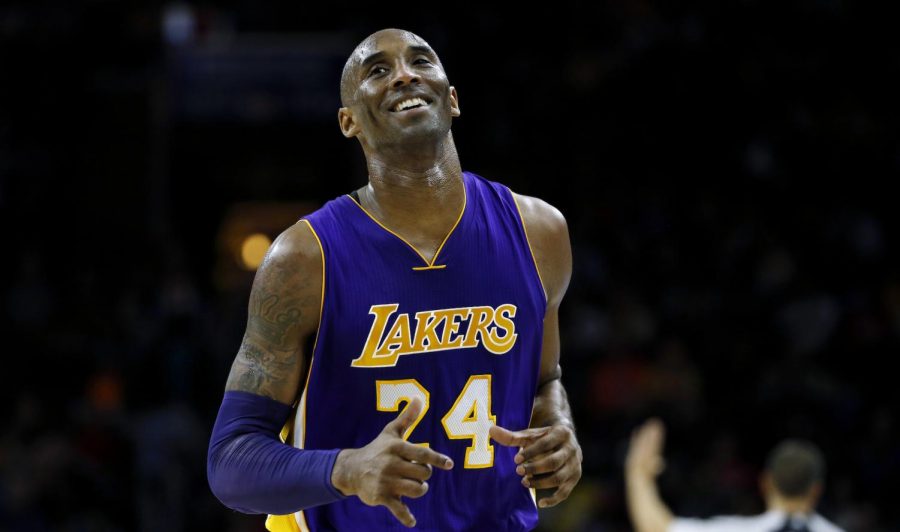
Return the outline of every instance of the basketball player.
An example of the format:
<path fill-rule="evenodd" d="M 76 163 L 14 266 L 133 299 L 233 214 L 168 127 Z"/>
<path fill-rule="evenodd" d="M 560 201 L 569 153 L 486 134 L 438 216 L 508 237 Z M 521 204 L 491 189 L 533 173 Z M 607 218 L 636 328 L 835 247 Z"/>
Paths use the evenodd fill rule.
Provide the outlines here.
<path fill-rule="evenodd" d="M 368 163 L 368 185 L 330 201 L 283 232 L 273 243 L 253 282 L 246 333 L 231 370 L 210 443 L 207 472 L 213 493 L 228 507 L 247 513 L 269 513 L 269 530 L 395 530 L 401 525 L 429 530 L 529 530 L 537 525 L 537 507 L 554 506 L 567 497 L 580 478 L 582 457 L 561 379 L 557 311 L 570 280 L 572 261 L 566 222 L 559 211 L 539 199 L 514 194 L 506 187 L 462 169 L 449 126 L 460 113 L 459 98 L 434 50 L 423 39 L 407 31 L 386 28 L 371 35 L 356 47 L 343 70 L 338 118 L 343 135 L 359 140 Z M 554 490 L 538 501 L 534 490 Z"/>
<path fill-rule="evenodd" d="M 768 511 L 756 516 L 723 516 L 705 520 L 675 517 L 659 497 L 654 478 L 663 470 L 662 452 L 664 432 L 662 423 L 655 419 L 647 422 L 636 430 L 632 437 L 625 468 L 628 510 L 636 532 L 843 532 L 839 528 L 814 511 L 823 487 L 825 463 L 821 453 L 812 443 L 800 440 L 785 440 L 770 452 L 765 469 L 760 478 L 760 486 Z"/>

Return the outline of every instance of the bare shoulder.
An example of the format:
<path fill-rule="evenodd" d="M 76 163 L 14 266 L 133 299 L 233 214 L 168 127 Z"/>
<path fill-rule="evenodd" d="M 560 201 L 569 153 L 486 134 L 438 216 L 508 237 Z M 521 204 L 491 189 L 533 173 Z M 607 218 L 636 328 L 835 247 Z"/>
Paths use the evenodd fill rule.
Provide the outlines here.
<path fill-rule="evenodd" d="M 274 240 L 256 274 L 251 292 L 251 304 L 257 291 L 260 295 L 275 296 L 281 300 L 301 297 L 305 307 L 308 298 L 314 296 L 317 312 L 322 284 L 323 257 L 321 247 L 317 237 L 309 224 L 304 221 L 299 221 L 286 229 Z"/>
<path fill-rule="evenodd" d="M 279 234 L 273 242 L 260 269 L 265 268 L 268 261 L 281 262 L 286 262 L 298 261 L 310 266 L 321 268 L 322 254 L 318 238 L 308 222 L 301 220 L 292 225 Z"/>
<path fill-rule="evenodd" d="M 572 258 L 568 227 L 565 217 L 556 207 L 539 198 L 513 193 L 513 197 L 520 211 L 525 228 L 548 299 L 548 304 L 556 306 L 561 302 L 570 281 L 572 269 Z"/>
<path fill-rule="evenodd" d="M 545 201 L 539 198 L 518 194 L 513 192 L 513 195 L 522 215 L 523 219 L 528 226 L 529 236 L 531 238 L 531 232 L 545 234 L 551 237 L 559 237 L 564 236 L 568 239 L 568 232 L 567 223 L 563 215 L 557 208 Z"/>
<path fill-rule="evenodd" d="M 248 304 L 248 320 L 244 336 L 226 385 L 226 390 L 240 390 L 267 396 L 290 405 L 296 397 L 305 355 L 303 349 L 307 338 L 318 329 L 323 281 L 323 258 L 318 239 L 307 222 L 300 221 L 283 231 L 273 242 L 255 275 Z"/>

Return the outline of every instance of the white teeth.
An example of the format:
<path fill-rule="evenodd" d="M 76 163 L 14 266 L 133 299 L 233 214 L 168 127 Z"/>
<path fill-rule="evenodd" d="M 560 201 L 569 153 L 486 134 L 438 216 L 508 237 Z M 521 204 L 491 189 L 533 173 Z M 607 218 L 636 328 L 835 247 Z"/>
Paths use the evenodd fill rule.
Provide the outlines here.
<path fill-rule="evenodd" d="M 428 105 L 422 98 L 415 97 L 401 102 L 395 106 L 394 111 L 401 111 L 413 106 L 418 105 Z"/>

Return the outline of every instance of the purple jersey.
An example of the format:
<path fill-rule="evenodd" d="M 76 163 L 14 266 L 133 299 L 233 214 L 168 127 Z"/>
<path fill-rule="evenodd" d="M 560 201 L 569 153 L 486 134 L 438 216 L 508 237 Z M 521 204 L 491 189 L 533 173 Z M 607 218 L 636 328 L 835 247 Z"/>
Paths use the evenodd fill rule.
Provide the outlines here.
<path fill-rule="evenodd" d="M 464 171 L 465 202 L 462 214 L 432 261 L 368 214 L 350 195 L 338 197 L 304 218 L 317 235 L 324 257 L 324 290 L 320 322 L 309 373 L 293 425 L 292 444 L 309 449 L 357 448 L 366 445 L 417 396 L 424 402 L 423 412 L 404 437 L 412 443 L 425 445 L 454 459 L 452 471 L 434 469 L 426 495 L 417 499 L 404 498 L 421 530 L 531 530 L 538 520 L 533 491 L 523 486 L 512 459 L 518 450 L 491 442 L 487 429 L 494 423 L 515 431 L 529 427 L 539 370 L 546 299 L 517 205 L 509 188 Z M 308 509 L 293 516 L 301 530 L 407 530 L 385 506 L 368 506 L 353 496 L 334 503 Z"/>

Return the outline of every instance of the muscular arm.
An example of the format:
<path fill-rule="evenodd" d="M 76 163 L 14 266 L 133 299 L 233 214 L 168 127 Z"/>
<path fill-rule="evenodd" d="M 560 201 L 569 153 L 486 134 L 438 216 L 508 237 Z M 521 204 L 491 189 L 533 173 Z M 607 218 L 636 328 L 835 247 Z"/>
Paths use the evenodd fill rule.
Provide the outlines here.
<path fill-rule="evenodd" d="M 541 427 L 553 425 L 566 425 L 574 431 L 574 424 L 565 390 L 560 380 L 562 373 L 560 362 L 560 339 L 558 321 L 558 310 L 569 283 L 572 271 L 572 258 L 567 225 L 563 216 L 558 210 L 539 199 L 527 196 L 515 195 L 522 216 L 547 299 L 547 308 L 545 313 L 539 382 L 532 414 L 531 427 Z"/>
<path fill-rule="evenodd" d="M 559 359 L 558 319 L 556 309 L 548 310 L 544 323 L 544 339 L 542 349 L 542 365 L 539 378 L 539 382 L 534 402 L 530 427 L 542 427 L 554 425 L 564 425 L 570 427 L 574 432 L 575 428 L 566 392 L 560 379 L 562 374 Z M 557 338 L 547 338 L 555 334 Z"/>
<path fill-rule="evenodd" d="M 297 396 L 304 360 L 303 348 L 307 339 L 317 329 L 322 295 L 322 256 L 317 242 L 306 222 L 299 222 L 289 228 L 276 239 L 256 274 L 250 296 L 246 329 L 240 348 L 232 366 L 225 389 L 243 391 L 265 396 L 288 405 L 292 404 Z"/>
<path fill-rule="evenodd" d="M 523 485 L 530 487 L 556 490 L 551 496 L 538 500 L 539 507 L 551 507 L 566 499 L 581 477 L 582 452 L 575 434 L 575 428 L 565 390 L 561 382 L 560 347 L 558 320 L 558 309 L 569 283 L 572 269 L 572 259 L 566 222 L 559 211 L 539 199 L 515 195 L 539 272 L 547 301 L 543 327 L 543 337 L 538 386 L 536 390 L 530 428 L 522 431 L 512 432 L 497 426 L 491 427 L 491 436 L 503 445 L 513 445 L 522 447 L 515 459 L 517 473 L 523 476 Z"/>
<path fill-rule="evenodd" d="M 211 435 L 207 461 L 207 474 L 212 491 L 227 507 L 247 513 L 285 514 L 340 499 L 343 495 L 334 488 L 330 479 L 339 450 L 301 450 L 281 442 L 278 435 L 289 415 L 298 391 L 304 356 L 302 348 L 305 341 L 318 324 L 322 285 L 322 255 L 315 237 L 306 222 L 298 222 L 279 236 L 272 245 L 254 280 L 249 303 L 247 328 L 227 382 L 225 394 Z"/>
<path fill-rule="evenodd" d="M 402 436 L 424 406 L 420 402 L 407 408 L 367 445 L 358 449 L 297 449 L 280 441 L 277 435 L 291 411 L 290 405 L 296 400 L 304 364 L 303 346 L 318 327 L 323 292 L 323 258 L 316 237 L 304 221 L 286 230 L 273 244 L 257 274 L 251 291 L 246 332 L 227 381 L 224 401 L 211 438 L 207 466 L 210 485 L 215 495 L 230 508 L 249 513 L 287 514 L 306 508 L 332 502 L 346 496 L 356 496 L 366 505 L 385 505 L 405 526 L 414 526 L 415 518 L 400 497 L 420 498 L 426 493 L 433 466 L 446 470 L 454 467 L 449 457 L 405 441 Z"/>

